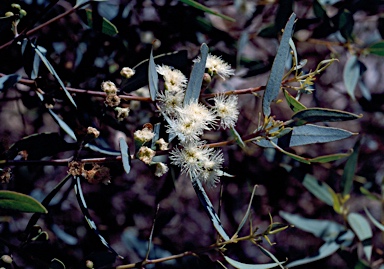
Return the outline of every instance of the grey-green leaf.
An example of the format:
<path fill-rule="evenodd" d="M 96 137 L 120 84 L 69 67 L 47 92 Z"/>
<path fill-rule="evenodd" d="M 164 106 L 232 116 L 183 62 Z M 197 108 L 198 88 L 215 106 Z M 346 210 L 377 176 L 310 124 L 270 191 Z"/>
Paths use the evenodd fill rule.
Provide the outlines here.
<path fill-rule="evenodd" d="M 48 212 L 46 208 L 39 202 L 30 196 L 20 193 L 12 191 L 2 190 L 0 192 L 0 209 L 13 210 L 22 212 L 35 213 L 46 213 Z"/>
<path fill-rule="evenodd" d="M 202 84 L 203 78 L 205 71 L 206 61 L 208 54 L 208 47 L 204 42 L 201 46 L 200 51 L 201 52 L 199 61 L 195 61 L 190 77 L 187 87 L 186 92 L 184 99 L 184 105 L 191 104 L 189 103 L 197 102 L 199 98 Z"/>
<path fill-rule="evenodd" d="M 259 264 L 248 264 L 239 262 L 230 258 L 226 256 L 224 256 L 225 260 L 234 267 L 240 269 L 266 269 L 275 267 L 279 265 L 278 263 Z M 285 262 L 281 262 L 279 263 L 283 263 Z"/>
<path fill-rule="evenodd" d="M 384 232 L 384 225 L 380 223 L 380 222 L 376 220 L 368 210 L 368 209 L 364 207 L 364 210 L 368 217 L 375 226 L 379 229 Z"/>
<path fill-rule="evenodd" d="M 291 268 L 297 266 L 313 262 L 322 259 L 331 255 L 335 253 L 340 247 L 340 245 L 335 242 L 327 242 L 321 246 L 318 251 L 318 255 L 312 256 L 298 260 L 292 262 L 286 265 L 287 268 Z"/>
<path fill-rule="evenodd" d="M 301 217 L 301 216 L 281 211 L 279 212 L 280 216 L 296 227 L 302 230 L 313 234 L 313 235 L 322 239 L 325 241 L 333 241 L 337 239 L 339 244 L 344 246 L 348 246 L 352 241 L 354 237 L 352 231 L 345 233 L 347 231 L 345 227 L 335 222 L 327 220 L 323 220 L 309 219 Z"/>
<path fill-rule="evenodd" d="M 210 218 L 216 230 L 222 238 L 226 241 L 230 239 L 226 232 L 225 231 L 217 214 L 216 213 L 214 208 L 203 187 L 199 179 L 195 178 L 192 178 L 192 184 L 199 199 L 201 204 L 203 205 L 204 209 Z"/>
<path fill-rule="evenodd" d="M 345 195 L 349 194 L 351 191 L 355 174 L 355 172 L 358 160 L 358 156 L 360 145 L 360 141 L 362 140 L 358 140 L 355 144 L 353 149 L 353 153 L 349 156 L 348 160 L 345 165 L 342 177 L 341 186 L 343 190 L 342 194 Z"/>
<path fill-rule="evenodd" d="M 302 110 L 296 113 L 292 117 L 292 122 L 287 126 L 291 127 L 295 126 L 299 126 L 310 123 L 321 122 L 336 122 L 354 120 L 362 117 L 362 115 L 358 115 L 351 113 L 343 111 L 333 109 L 321 108 L 307 108 L 309 109 Z"/>
<path fill-rule="evenodd" d="M 76 135 L 75 134 L 71 128 L 55 113 L 50 109 L 49 108 L 49 112 L 53 118 L 66 133 L 75 141 L 77 141 Z"/>
<path fill-rule="evenodd" d="M 119 140 L 120 149 L 121 153 L 122 160 L 124 169 L 127 174 L 129 174 L 131 168 L 129 162 L 129 151 L 128 146 L 124 138 L 120 137 Z"/>
<path fill-rule="evenodd" d="M 343 74 L 344 83 L 348 93 L 351 97 L 354 101 L 355 100 L 355 96 L 354 92 L 357 84 L 360 78 L 360 65 L 358 59 L 356 55 L 352 55 L 347 61 L 344 67 Z"/>
<path fill-rule="evenodd" d="M 231 132 L 234 137 L 234 138 L 236 142 L 240 147 L 244 149 L 246 146 L 240 135 L 234 127 L 232 126 L 230 129 Z"/>
<path fill-rule="evenodd" d="M 290 48 L 289 42 L 292 36 L 293 30 L 294 25 L 296 17 L 295 13 L 292 13 L 285 27 L 284 32 L 282 36 L 281 42 L 272 66 L 271 73 L 269 77 L 263 97 L 262 105 L 263 107 L 263 112 L 264 116 L 269 116 L 271 113 L 270 105 L 277 97 L 279 93 L 281 85 L 281 81 L 284 74 L 285 64 Z"/>
<path fill-rule="evenodd" d="M 353 212 L 348 214 L 347 219 L 349 224 L 355 233 L 362 244 L 365 255 L 369 261 L 371 259 L 372 249 L 372 236 L 373 236 L 371 228 L 366 218 L 361 215 Z"/>
<path fill-rule="evenodd" d="M 317 180 L 315 177 L 309 174 L 306 174 L 302 183 L 312 194 L 322 201 L 330 206 L 333 206 L 333 198 L 331 192 L 333 191 L 328 184 L 322 181 Z"/>
<path fill-rule="evenodd" d="M 60 77 L 58 75 L 53 67 L 48 60 L 44 55 L 45 54 L 41 51 L 42 49 L 42 47 L 31 44 L 33 48 L 34 48 L 36 53 L 40 58 L 45 65 L 49 71 L 56 79 L 59 84 L 64 91 L 66 95 L 70 101 L 74 106 L 74 107 L 78 107 L 77 106 L 71 95 L 66 88 Z"/>
<path fill-rule="evenodd" d="M 156 70 L 156 65 L 154 61 L 153 52 L 153 45 L 150 54 L 148 70 L 149 87 L 151 100 L 155 102 L 158 90 L 158 74 Z"/>
<path fill-rule="evenodd" d="M 341 129 L 337 128 L 320 126 L 309 124 L 293 128 L 293 130 L 289 146 L 291 147 L 311 144 L 318 143 L 324 143 L 331 142 L 347 138 L 355 134 L 354 133 Z"/>
<path fill-rule="evenodd" d="M 102 33 L 111 36 L 115 36 L 117 33 L 118 35 L 118 30 L 116 26 L 107 19 L 104 17 L 102 17 L 103 22 L 102 20 L 101 31 Z M 88 25 L 92 28 L 93 27 L 92 14 L 92 10 L 88 9 L 86 9 L 86 13 Z"/>
<path fill-rule="evenodd" d="M 0 78 L 0 92 L 2 92 L 8 89 L 18 82 L 21 78 L 21 76 L 17 74 L 13 74 L 9 75 L 6 75 Z"/>

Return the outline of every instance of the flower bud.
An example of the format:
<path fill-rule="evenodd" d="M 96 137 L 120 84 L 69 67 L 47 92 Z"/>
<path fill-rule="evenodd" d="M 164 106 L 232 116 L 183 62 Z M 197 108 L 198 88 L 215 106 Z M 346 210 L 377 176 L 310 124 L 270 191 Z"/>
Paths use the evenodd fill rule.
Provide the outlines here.
<path fill-rule="evenodd" d="M 128 67 L 124 67 L 121 71 L 120 73 L 122 77 L 126 78 L 127 79 L 128 79 L 134 75 L 135 74 L 135 70 Z"/>
<path fill-rule="evenodd" d="M 5 15 L 5 17 L 10 17 L 14 16 L 14 13 L 9 11 L 10 12 L 6 12 Z"/>
<path fill-rule="evenodd" d="M 94 263 L 92 261 L 88 260 L 86 262 L 86 268 L 93 269 L 94 267 Z"/>
<path fill-rule="evenodd" d="M 2 255 L 0 259 L 5 263 L 10 264 L 14 261 L 13 260 L 12 257 L 8 255 L 3 255 L 3 257 Z"/>
<path fill-rule="evenodd" d="M 149 148 L 145 146 L 141 147 L 137 154 L 138 159 L 139 159 L 144 162 L 144 163 L 149 164 L 151 163 L 154 156 L 155 156 L 156 152 Z"/>
<path fill-rule="evenodd" d="M 12 6 L 10 7 L 20 10 L 21 8 L 22 7 L 18 4 L 14 3 L 10 5 Z"/>

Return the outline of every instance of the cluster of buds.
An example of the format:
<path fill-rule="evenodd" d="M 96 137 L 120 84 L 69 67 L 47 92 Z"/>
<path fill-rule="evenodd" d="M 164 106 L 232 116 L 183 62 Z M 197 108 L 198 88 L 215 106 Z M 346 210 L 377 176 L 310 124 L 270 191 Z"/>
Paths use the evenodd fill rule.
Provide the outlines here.
<path fill-rule="evenodd" d="M 130 109 L 127 107 L 123 108 L 117 106 L 119 105 L 121 100 L 119 96 L 117 94 L 118 90 L 116 86 L 113 82 L 109 81 L 106 81 L 101 84 L 102 91 L 103 90 L 106 94 L 105 104 L 110 107 L 114 107 L 114 110 L 117 112 L 116 117 L 118 121 L 122 121 L 127 117 L 128 117 Z M 123 68 L 121 72 L 122 75 L 125 74 L 125 77 L 134 75 L 134 71 L 131 72 Z"/>
<path fill-rule="evenodd" d="M 134 137 L 135 143 L 138 149 L 136 156 L 140 160 L 146 164 L 151 166 L 155 166 L 155 173 L 154 171 L 155 176 L 160 177 L 165 174 L 168 170 L 168 166 L 161 162 L 154 162 L 153 159 L 156 155 L 156 151 L 148 146 L 152 144 L 160 150 L 168 150 L 168 145 L 162 137 L 153 143 L 152 142 L 153 138 L 155 137 L 155 133 L 153 132 L 153 128 L 151 124 L 146 124 L 142 130 L 138 130 L 134 132 Z"/>

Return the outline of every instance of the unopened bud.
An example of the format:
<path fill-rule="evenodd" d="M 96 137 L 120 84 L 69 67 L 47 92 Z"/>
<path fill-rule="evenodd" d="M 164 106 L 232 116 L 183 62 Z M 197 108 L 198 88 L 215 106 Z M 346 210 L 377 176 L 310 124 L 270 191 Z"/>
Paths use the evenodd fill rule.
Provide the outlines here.
<path fill-rule="evenodd" d="M 131 77 L 135 74 L 135 70 L 128 67 L 124 67 L 121 71 L 120 73 L 122 77 L 127 78 L 127 79 Z"/>
<path fill-rule="evenodd" d="M 23 17 L 27 15 L 27 12 L 23 9 L 21 9 L 19 13 L 21 18 L 22 17 Z"/>
<path fill-rule="evenodd" d="M 11 7 L 19 10 L 21 9 L 21 6 L 18 4 L 13 3 L 12 5 L 11 3 Z"/>
<path fill-rule="evenodd" d="M 95 139 L 96 138 L 100 135 L 100 133 L 97 129 L 92 127 L 88 127 L 87 130 L 87 134 L 89 135 L 93 135 Z"/>
<path fill-rule="evenodd" d="M 7 255 L 2 255 L 0 259 L 5 263 L 10 264 L 13 262 L 13 258 L 12 260 L 11 256 Z"/>
<path fill-rule="evenodd" d="M 88 260 L 86 262 L 86 268 L 92 269 L 93 267 L 94 269 L 94 263 L 92 261 Z"/>
<path fill-rule="evenodd" d="M 14 16 L 14 13 L 9 11 L 10 12 L 6 12 L 5 15 L 5 17 L 10 17 Z"/>

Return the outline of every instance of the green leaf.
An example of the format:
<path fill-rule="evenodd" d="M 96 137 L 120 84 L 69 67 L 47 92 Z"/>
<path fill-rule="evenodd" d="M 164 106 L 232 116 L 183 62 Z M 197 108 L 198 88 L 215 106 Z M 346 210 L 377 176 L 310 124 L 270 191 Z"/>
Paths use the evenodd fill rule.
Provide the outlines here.
<path fill-rule="evenodd" d="M 59 260 L 55 258 L 51 261 L 51 262 L 49 266 L 49 269 L 66 269 L 65 265 L 64 264 L 64 263 Z"/>
<path fill-rule="evenodd" d="M 151 100 L 155 102 L 158 90 L 158 74 L 156 70 L 156 65 L 154 61 L 153 52 L 153 45 L 150 54 L 148 70 L 149 87 Z"/>
<path fill-rule="evenodd" d="M 230 258 L 226 256 L 224 256 L 225 260 L 234 267 L 240 269 L 266 269 L 275 267 L 279 265 L 279 263 L 258 264 L 247 264 L 239 262 Z M 281 264 L 285 262 L 280 262 Z"/>
<path fill-rule="evenodd" d="M 37 79 L 41 61 L 40 57 L 36 54 L 35 50 L 31 43 L 29 39 L 25 38 L 24 38 L 21 45 L 21 48 L 23 59 L 24 64 L 23 65 L 26 73 L 32 80 Z M 40 46 L 40 50 L 44 53 L 46 53 L 46 52 L 45 48 L 41 47 Z"/>
<path fill-rule="evenodd" d="M 110 36 L 114 36 L 119 33 L 115 25 L 105 18 L 103 16 L 102 26 L 100 27 L 102 27 L 101 31 L 105 34 Z M 92 10 L 88 9 L 86 9 L 87 22 L 90 28 L 91 27 L 92 29 L 93 25 L 92 14 Z"/>
<path fill-rule="evenodd" d="M 321 122 L 336 122 L 352 120 L 358 119 L 362 117 L 362 115 L 358 115 L 351 113 L 343 111 L 331 109 L 321 108 L 309 108 L 295 113 L 292 117 L 293 122 L 287 125 L 290 127 L 298 126 L 310 123 Z"/>
<path fill-rule="evenodd" d="M 320 1 L 317 0 L 313 1 L 313 10 L 316 17 L 322 19 L 329 19 L 324 8 L 323 7 L 319 2 Z"/>
<path fill-rule="evenodd" d="M 318 251 L 318 254 L 316 255 L 305 258 L 291 262 L 286 265 L 287 268 L 291 268 L 297 266 L 310 263 L 327 257 L 332 255 L 333 254 L 340 248 L 340 245 L 335 242 L 327 242 L 321 246 Z"/>
<path fill-rule="evenodd" d="M 284 95 L 289 106 L 294 112 L 297 112 L 306 109 L 306 106 L 305 106 L 293 97 L 288 91 L 284 89 Z"/>
<path fill-rule="evenodd" d="M 201 52 L 199 61 L 195 62 L 191 73 L 190 79 L 188 83 L 184 99 L 184 105 L 191 104 L 189 103 L 197 102 L 199 98 L 204 74 L 205 72 L 206 61 L 208 54 L 208 49 L 207 44 L 203 43 L 200 48 L 200 52 Z"/>
<path fill-rule="evenodd" d="M 339 15 L 338 25 L 338 29 L 343 37 L 349 41 L 353 41 L 353 37 L 352 34 L 354 25 L 354 21 L 353 14 L 348 10 L 344 9 Z"/>
<path fill-rule="evenodd" d="M 372 249 L 372 236 L 373 236 L 371 228 L 367 220 L 361 215 L 357 213 L 348 213 L 347 219 L 349 224 L 355 233 L 362 244 L 365 255 L 367 257 L 368 261 L 371 259 Z"/>
<path fill-rule="evenodd" d="M 46 54 L 41 51 L 42 47 L 31 44 L 33 48 L 34 48 L 36 53 L 40 58 L 43 63 L 44 63 L 48 70 L 55 78 L 59 84 L 60 86 L 64 91 L 67 97 L 74 106 L 74 107 L 78 107 L 77 106 L 71 95 L 66 88 L 60 77 L 58 75 L 53 67 L 48 60 L 44 55 L 44 54 Z"/>
<path fill-rule="evenodd" d="M 280 45 L 277 51 L 277 54 L 275 58 L 272 66 L 271 73 L 269 77 L 263 97 L 262 103 L 263 109 L 263 113 L 265 117 L 269 116 L 271 113 L 270 105 L 277 97 L 279 93 L 281 85 L 281 81 L 284 74 L 285 64 L 290 48 L 289 42 L 292 36 L 296 16 L 293 12 L 287 23 L 283 33 Z"/>
<path fill-rule="evenodd" d="M 330 186 L 326 183 L 322 181 L 317 180 L 315 177 L 309 174 L 306 174 L 302 183 L 310 192 L 320 200 L 329 205 L 329 206 L 333 206 L 333 197 L 331 193 L 334 192 Z"/>
<path fill-rule="evenodd" d="M 356 87 L 357 84 L 360 78 L 360 65 L 358 59 L 356 55 L 352 55 L 347 61 L 344 67 L 343 71 L 343 75 L 344 83 L 348 93 L 353 100 L 355 100 L 355 96 L 354 94 Z"/>
<path fill-rule="evenodd" d="M 179 0 L 182 2 L 188 5 L 201 10 L 207 13 L 212 14 L 227 20 L 233 22 L 237 21 L 236 20 L 230 17 L 217 12 L 195 1 L 191 0 Z"/>
<path fill-rule="evenodd" d="M 6 75 L 0 78 L 0 92 L 6 91 L 8 89 L 18 82 L 21 78 L 21 76 L 17 74 L 13 74 L 9 75 Z"/>
<path fill-rule="evenodd" d="M 368 190 L 365 188 L 361 186 L 360 188 L 360 192 L 368 198 L 373 200 L 376 201 L 381 201 L 380 197 L 379 196 L 372 193 Z"/>
<path fill-rule="evenodd" d="M 121 153 L 122 160 L 124 169 L 127 174 L 129 174 L 131 168 L 129 163 L 130 159 L 128 146 L 124 138 L 120 137 L 119 140 L 120 149 Z"/>
<path fill-rule="evenodd" d="M 368 210 L 365 206 L 364 209 L 364 210 L 368 217 L 375 226 L 379 229 L 384 232 L 384 225 L 380 223 L 380 222 L 376 220 Z"/>
<path fill-rule="evenodd" d="M 46 213 L 48 212 L 46 208 L 39 202 L 30 196 L 20 193 L 11 191 L 1 190 L 0 191 L 0 209 L 13 210 L 22 212 L 35 213 Z"/>
<path fill-rule="evenodd" d="M 367 48 L 367 51 L 371 54 L 382 56 L 384 56 L 384 40 L 382 40 L 374 44 Z"/>
<path fill-rule="evenodd" d="M 231 132 L 234 137 L 235 140 L 238 145 L 239 145 L 243 150 L 246 146 L 242 139 L 240 135 L 233 126 L 230 129 Z"/>
<path fill-rule="evenodd" d="M 359 139 L 355 144 L 353 150 L 353 152 L 346 163 L 344 169 L 342 177 L 341 186 L 343 190 L 343 192 L 342 192 L 344 196 L 350 193 L 352 188 L 353 182 L 354 177 L 358 159 L 358 156 L 360 145 L 361 140 Z"/>
<path fill-rule="evenodd" d="M 217 214 L 216 213 L 214 208 L 201 183 L 199 179 L 195 178 L 191 178 L 192 184 L 195 191 L 198 197 L 200 202 L 203 206 L 205 211 L 209 217 L 213 225 L 218 233 L 223 239 L 224 241 L 228 241 L 230 239 L 226 232 L 225 231 Z"/>
<path fill-rule="evenodd" d="M 312 158 L 308 160 L 312 163 L 325 163 L 338 160 L 349 157 L 352 153 L 353 151 L 351 150 L 350 152 L 346 153 L 339 153 L 326 155 L 320 156 L 313 158 Z"/>

